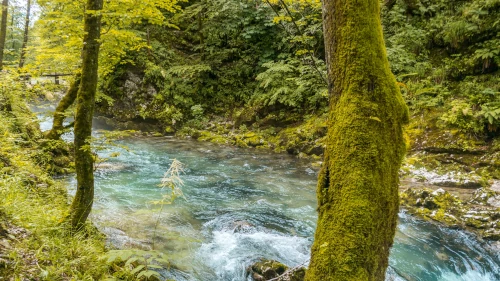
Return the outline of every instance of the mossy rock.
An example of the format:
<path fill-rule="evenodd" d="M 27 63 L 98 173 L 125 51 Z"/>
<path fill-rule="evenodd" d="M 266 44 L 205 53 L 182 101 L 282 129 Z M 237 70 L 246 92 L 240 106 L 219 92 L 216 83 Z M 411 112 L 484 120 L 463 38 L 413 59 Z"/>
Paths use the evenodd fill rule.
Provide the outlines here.
<path fill-rule="evenodd" d="M 247 268 L 247 276 L 250 275 L 253 281 L 264 281 L 272 279 L 281 276 L 283 277 L 278 280 L 286 281 L 303 281 L 305 276 L 306 269 L 303 266 L 287 273 L 288 267 L 285 265 L 277 261 L 261 259 L 255 263 L 251 266 Z"/>
<path fill-rule="evenodd" d="M 257 116 L 258 107 L 246 107 L 241 110 L 242 111 L 235 112 L 234 117 L 236 118 L 235 122 L 235 126 L 238 127 L 242 124 L 249 124 L 254 122 Z"/>
<path fill-rule="evenodd" d="M 231 143 L 229 139 L 226 137 L 219 135 L 206 131 L 202 131 L 201 130 L 200 135 L 197 139 L 201 141 L 207 141 L 218 144 L 229 144 Z"/>
<path fill-rule="evenodd" d="M 236 146 L 244 148 L 248 147 L 248 144 L 238 136 L 235 136 L 233 139 L 234 142 Z"/>
<path fill-rule="evenodd" d="M 437 222 L 449 227 L 466 229 L 475 233 L 481 237 L 491 240 L 500 240 L 500 210 L 493 201 L 500 195 L 495 191 L 490 188 L 482 188 L 477 190 L 473 193 L 471 198 L 461 200 L 456 196 L 442 189 L 433 190 L 424 188 L 422 189 L 414 189 L 410 188 L 400 193 L 401 204 L 411 213 L 415 214 L 423 218 Z"/>
<path fill-rule="evenodd" d="M 73 159 L 73 151 L 72 144 L 66 142 L 62 140 L 54 140 L 42 139 L 40 143 L 41 151 L 34 156 L 35 161 L 40 163 L 47 162 L 47 169 L 52 175 L 56 175 L 67 174 L 71 171 L 70 167 Z"/>
<path fill-rule="evenodd" d="M 248 139 L 245 139 L 245 143 L 246 142 L 248 146 L 254 147 L 261 146 L 265 143 L 262 139 L 256 136 Z"/>
<path fill-rule="evenodd" d="M 325 146 L 321 145 L 317 145 L 313 146 L 306 151 L 306 154 L 310 155 L 314 155 L 319 156 L 323 155 L 325 148 Z"/>
<path fill-rule="evenodd" d="M 499 241 L 500 239 L 500 230 L 496 229 L 489 229 L 483 232 L 483 237 L 486 239 L 490 240 Z"/>
<path fill-rule="evenodd" d="M 195 138 L 201 141 L 209 141 L 213 138 L 213 134 L 211 132 L 207 131 L 198 131 L 197 133 Z"/>
<path fill-rule="evenodd" d="M 485 229 L 487 227 L 487 223 L 475 218 L 467 218 L 465 222 L 466 225 L 472 227 L 476 229 Z"/>
<path fill-rule="evenodd" d="M 430 129 L 423 131 L 417 130 L 413 131 L 409 130 L 410 139 L 413 139 L 412 148 L 414 150 L 421 150 L 432 153 L 468 154 L 479 155 L 486 153 L 486 144 L 484 140 L 478 139 L 456 130 Z"/>
<path fill-rule="evenodd" d="M 186 133 L 186 135 L 190 135 L 193 139 L 199 139 L 202 135 L 202 131 L 191 129 L 193 130 L 185 129 Z M 176 135 L 179 136 L 179 133 Z"/>

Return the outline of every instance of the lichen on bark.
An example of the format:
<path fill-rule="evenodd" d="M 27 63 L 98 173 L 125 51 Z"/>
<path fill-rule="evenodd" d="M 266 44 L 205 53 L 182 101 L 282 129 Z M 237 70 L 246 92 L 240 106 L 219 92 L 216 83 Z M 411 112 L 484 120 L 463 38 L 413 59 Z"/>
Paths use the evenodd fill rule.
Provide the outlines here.
<path fill-rule="evenodd" d="M 408 120 L 408 111 L 389 67 L 385 50 L 379 13 L 379 0 L 374 0 L 324 0 L 323 5 L 323 19 L 330 91 L 330 103 L 329 124 L 324 163 L 319 176 L 317 189 L 318 207 L 318 221 L 309 269 L 306 274 L 306 281 L 319 280 L 384 280 L 388 261 L 389 252 L 395 234 L 399 204 L 398 193 L 398 172 L 406 150 L 403 135 L 403 126 Z"/>

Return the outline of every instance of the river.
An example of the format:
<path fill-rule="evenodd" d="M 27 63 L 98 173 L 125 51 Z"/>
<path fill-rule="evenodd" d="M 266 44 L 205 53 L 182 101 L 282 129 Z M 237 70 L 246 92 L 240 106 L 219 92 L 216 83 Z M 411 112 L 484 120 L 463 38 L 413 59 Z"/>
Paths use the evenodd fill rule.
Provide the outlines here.
<path fill-rule="evenodd" d="M 91 218 L 104 233 L 108 234 L 110 242 L 121 247 L 151 248 L 154 238 L 155 249 L 166 253 L 173 265 L 172 270 L 164 272 L 165 276 L 177 280 L 247 280 L 246 268 L 259 258 L 274 259 L 293 267 L 308 260 L 316 223 L 316 211 L 315 184 L 317 173 L 310 167 L 310 163 L 285 154 L 277 154 L 260 150 L 236 148 L 201 142 L 164 137 L 132 137 L 120 142 L 130 148 L 130 152 L 112 147 L 120 153 L 119 157 L 113 158 L 96 172 L 96 195 Z M 446 228 L 420 220 L 401 210 L 394 246 L 391 252 L 387 280 L 456 281 L 489 281 L 500 280 L 500 255 L 489 248 L 488 244 L 465 232 Z M 163 191 L 157 186 L 173 159 L 181 161 L 187 169 L 181 176 L 185 183 L 182 188 L 185 198 L 178 198 L 173 204 L 165 206 L 160 213 L 160 207 L 150 202 L 161 198 Z M 70 192 L 74 192 L 75 180 L 70 178 Z M 47 128 L 46 121 L 41 124 L 42 129 Z"/>

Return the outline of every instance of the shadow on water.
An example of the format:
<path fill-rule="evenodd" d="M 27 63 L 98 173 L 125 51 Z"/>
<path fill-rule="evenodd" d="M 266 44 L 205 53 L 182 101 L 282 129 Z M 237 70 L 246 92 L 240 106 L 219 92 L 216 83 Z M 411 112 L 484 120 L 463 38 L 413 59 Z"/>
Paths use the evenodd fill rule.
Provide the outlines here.
<path fill-rule="evenodd" d="M 173 262 L 175 270 L 164 274 L 177 280 L 246 280 L 245 268 L 259 258 L 275 259 L 292 266 L 302 263 L 309 258 L 316 222 L 316 200 L 315 195 L 316 175 L 309 167 L 309 163 L 286 155 L 255 150 L 219 146 L 214 144 L 160 137 L 162 138 L 131 138 L 122 142 L 132 150 L 111 160 L 96 173 L 96 196 L 92 218 L 101 230 L 109 235 L 111 242 L 121 247 L 150 248 L 153 235 L 158 249 L 167 253 Z M 487 244 L 464 232 L 443 228 L 401 212 L 394 246 L 391 253 L 387 280 L 454 281 L 500 280 L 499 256 Z M 183 191 L 187 199 L 179 199 L 172 205 L 167 205 L 161 214 L 151 201 L 160 199 L 162 191 L 157 186 L 174 157 L 187 166 L 186 173 L 182 177 L 185 182 Z M 74 186 L 74 179 L 70 179 L 70 186 Z M 158 229 L 154 231 L 157 221 Z"/>

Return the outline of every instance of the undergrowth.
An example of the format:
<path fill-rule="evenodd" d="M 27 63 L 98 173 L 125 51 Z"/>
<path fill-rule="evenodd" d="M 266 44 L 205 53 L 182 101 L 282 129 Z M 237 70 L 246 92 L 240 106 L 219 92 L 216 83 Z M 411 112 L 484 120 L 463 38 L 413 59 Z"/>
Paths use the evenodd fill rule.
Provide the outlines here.
<path fill-rule="evenodd" d="M 5 213 L 0 220 L 6 226 L 5 247 L 0 247 L 0 254 L 4 261 L 0 268 L 1 280 L 99 280 L 108 272 L 108 266 L 100 260 L 106 250 L 104 237 L 89 224 L 82 233 L 70 233 L 64 222 L 69 210 L 67 193 L 63 182 L 53 180 L 40 162 L 42 151 L 39 146 L 41 136 L 35 116 L 28 109 L 25 102 L 26 86 L 7 74 L 2 74 L 0 85 L 0 160 L 0 212 Z"/>

